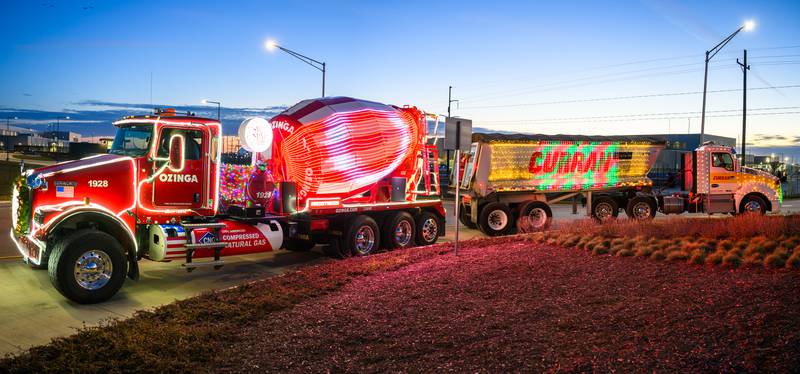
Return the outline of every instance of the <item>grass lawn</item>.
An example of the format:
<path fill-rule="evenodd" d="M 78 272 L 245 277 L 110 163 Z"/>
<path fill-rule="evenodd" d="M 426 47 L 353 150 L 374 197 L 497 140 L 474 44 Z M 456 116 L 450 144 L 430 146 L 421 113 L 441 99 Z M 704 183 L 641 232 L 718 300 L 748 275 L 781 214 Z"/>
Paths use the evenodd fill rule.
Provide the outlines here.
<path fill-rule="evenodd" d="M 557 239 L 539 234 L 465 241 L 458 257 L 452 256 L 451 245 L 444 244 L 340 261 L 331 261 L 228 290 L 202 295 L 97 328 L 90 328 L 0 362 L 0 372 L 40 372 L 50 370 L 96 371 L 298 372 L 383 371 L 613 371 L 793 371 L 800 366 L 800 272 L 792 268 L 729 267 L 683 260 L 659 261 L 647 256 L 615 256 L 556 243 Z"/>

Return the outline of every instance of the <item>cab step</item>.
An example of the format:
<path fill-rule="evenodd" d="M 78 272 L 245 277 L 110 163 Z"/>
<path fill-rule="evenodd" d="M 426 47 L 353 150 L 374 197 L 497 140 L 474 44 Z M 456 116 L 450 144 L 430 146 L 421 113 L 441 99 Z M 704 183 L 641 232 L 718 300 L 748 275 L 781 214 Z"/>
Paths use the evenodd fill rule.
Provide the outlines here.
<path fill-rule="evenodd" d="M 224 261 L 220 260 L 213 261 L 195 262 L 181 264 L 181 266 L 185 267 L 188 273 L 197 268 L 204 267 L 212 267 L 216 270 L 220 269 L 225 263 Z"/>
<path fill-rule="evenodd" d="M 194 250 L 201 249 L 211 249 L 224 248 L 226 247 L 228 243 L 226 242 L 212 242 L 208 243 L 193 243 L 185 244 L 184 246 L 185 248 Z"/>

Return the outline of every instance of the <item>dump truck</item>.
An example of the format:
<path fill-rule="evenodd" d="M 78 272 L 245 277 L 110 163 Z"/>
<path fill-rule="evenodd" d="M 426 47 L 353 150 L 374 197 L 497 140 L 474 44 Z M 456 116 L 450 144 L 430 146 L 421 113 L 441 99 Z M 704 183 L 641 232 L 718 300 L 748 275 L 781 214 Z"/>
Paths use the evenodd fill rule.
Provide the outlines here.
<path fill-rule="evenodd" d="M 200 267 L 221 268 L 225 256 L 264 252 L 279 249 L 308 250 L 320 243 L 327 254 L 337 257 L 365 256 L 381 248 L 401 248 L 435 243 L 444 232 L 444 212 L 436 175 L 438 155 L 427 139 L 426 114 L 414 107 L 401 107 L 344 97 L 328 97 L 303 101 L 271 119 L 250 118 L 243 122 L 238 131 L 243 147 L 253 155 L 251 163 L 242 165 L 224 164 L 221 158 L 222 125 L 217 121 L 167 109 L 151 115 L 129 116 L 115 122 L 117 133 L 108 153 L 26 171 L 13 185 L 11 237 L 24 258 L 32 267 L 48 269 L 52 285 L 64 296 L 79 303 L 95 303 L 109 299 L 120 289 L 126 277 L 139 279 L 139 260 L 178 261 L 188 272 Z"/>
<path fill-rule="evenodd" d="M 767 173 L 740 166 L 733 149 L 708 143 L 682 155 L 681 182 L 678 186 L 655 186 L 646 175 L 666 145 L 662 139 L 639 136 L 614 136 L 474 134 L 471 149 L 459 162 L 462 172 L 459 221 L 466 226 L 479 229 L 489 236 L 506 234 L 513 231 L 518 221 L 524 217 L 528 229 L 545 229 L 552 220 L 552 204 L 572 198 L 580 199 L 587 209 L 587 214 L 600 221 L 616 218 L 623 209 L 630 218 L 640 220 L 653 218 L 658 211 L 668 215 L 688 212 L 723 213 L 734 214 L 752 212 L 763 214 L 780 210 L 782 195 L 779 179 Z"/>

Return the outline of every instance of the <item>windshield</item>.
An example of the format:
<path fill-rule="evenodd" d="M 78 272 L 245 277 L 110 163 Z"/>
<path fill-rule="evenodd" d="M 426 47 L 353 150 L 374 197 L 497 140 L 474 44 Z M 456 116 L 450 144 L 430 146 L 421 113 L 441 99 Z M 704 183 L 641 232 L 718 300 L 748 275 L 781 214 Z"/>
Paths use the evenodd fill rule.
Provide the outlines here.
<path fill-rule="evenodd" d="M 114 154 L 135 157 L 145 156 L 149 148 L 150 141 L 152 134 L 152 125 L 131 125 L 133 126 L 120 127 L 117 131 L 115 138 L 109 153 Z"/>

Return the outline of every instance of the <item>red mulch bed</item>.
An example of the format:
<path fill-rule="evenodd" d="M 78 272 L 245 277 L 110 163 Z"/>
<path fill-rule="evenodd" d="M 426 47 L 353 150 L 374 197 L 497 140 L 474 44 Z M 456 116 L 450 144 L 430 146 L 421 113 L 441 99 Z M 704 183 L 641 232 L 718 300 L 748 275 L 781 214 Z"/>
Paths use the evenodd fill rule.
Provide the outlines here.
<path fill-rule="evenodd" d="M 256 372 L 391 371 L 618 371 L 622 372 L 685 371 L 797 371 L 800 364 L 800 273 L 782 270 L 734 269 L 660 262 L 630 257 L 594 256 L 583 251 L 551 247 L 522 241 L 515 243 L 503 243 L 463 251 L 457 259 L 450 255 L 436 256 L 394 271 L 358 278 L 337 292 L 301 302 L 292 308 L 273 313 L 231 332 L 239 337 L 216 356 L 224 360 L 219 370 Z"/>

